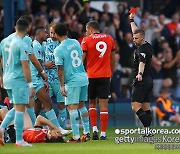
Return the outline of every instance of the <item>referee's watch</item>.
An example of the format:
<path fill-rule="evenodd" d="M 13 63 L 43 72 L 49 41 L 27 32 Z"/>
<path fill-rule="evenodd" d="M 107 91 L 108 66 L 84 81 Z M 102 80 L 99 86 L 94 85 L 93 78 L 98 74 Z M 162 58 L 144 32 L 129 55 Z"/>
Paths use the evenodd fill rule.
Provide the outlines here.
<path fill-rule="evenodd" d="M 137 73 L 142 76 L 144 74 L 141 72 Z"/>

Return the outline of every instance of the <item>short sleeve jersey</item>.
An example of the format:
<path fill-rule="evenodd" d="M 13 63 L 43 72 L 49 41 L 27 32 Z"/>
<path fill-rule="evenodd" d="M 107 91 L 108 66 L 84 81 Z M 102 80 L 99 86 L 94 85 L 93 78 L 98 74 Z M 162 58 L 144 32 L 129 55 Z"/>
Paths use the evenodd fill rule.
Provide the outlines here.
<path fill-rule="evenodd" d="M 28 51 L 27 53 L 28 48 L 27 44 L 23 41 L 23 39 L 16 35 L 13 35 L 15 36 L 5 38 L 1 43 L 1 53 L 3 60 L 3 81 L 5 89 L 11 89 L 12 85 L 12 83 L 17 82 L 26 81 L 22 67 L 21 61 L 26 60 L 28 60 Z"/>
<path fill-rule="evenodd" d="M 45 46 L 45 62 L 47 62 L 51 61 L 55 63 L 54 50 L 58 45 L 59 47 L 60 42 L 58 41 L 54 41 L 50 38 L 48 38 Z M 53 68 L 50 68 L 52 69 L 46 67 L 45 69 L 47 74 L 48 74 L 48 82 L 51 83 L 55 83 L 59 82 L 58 76 L 57 73 L 57 67 Z"/>
<path fill-rule="evenodd" d="M 109 35 L 101 33 L 95 33 L 83 38 L 81 45 L 82 50 L 85 52 L 86 52 L 86 58 L 87 62 L 86 66 L 86 70 L 89 78 L 96 78 L 107 77 L 111 77 L 112 75 L 111 66 L 110 62 L 111 52 L 115 50 L 115 44 L 113 38 Z"/>
<path fill-rule="evenodd" d="M 55 50 L 55 54 L 54 52 L 55 58 L 55 64 L 58 65 L 63 65 L 64 70 L 64 74 L 65 84 L 70 87 L 79 87 L 83 86 L 88 85 L 88 80 L 87 75 L 84 68 L 82 61 L 82 51 L 80 45 L 78 41 L 74 39 L 69 39 L 69 38 L 65 40 L 61 42 L 61 43 Z"/>
<path fill-rule="evenodd" d="M 36 57 L 38 60 L 42 60 L 42 45 L 36 40 L 34 40 L 33 43 L 33 52 Z M 31 63 L 30 64 L 31 73 L 32 79 L 33 79 L 37 77 L 41 78 L 40 77 L 40 75 L 38 71 L 35 66 Z"/>
<path fill-rule="evenodd" d="M 143 74 L 143 78 L 146 77 L 148 77 L 150 74 L 151 66 L 151 62 L 153 51 L 153 49 L 151 45 L 147 42 L 146 43 L 140 46 L 135 50 L 134 55 L 134 62 L 133 73 L 133 77 L 135 80 L 138 73 L 139 65 L 140 61 L 141 62 L 145 63 L 145 66 Z"/>
<path fill-rule="evenodd" d="M 23 39 L 23 40 L 28 46 L 27 50 L 28 54 L 33 54 L 33 52 L 32 39 L 28 36 L 26 35 Z M 13 33 L 11 34 L 7 37 L 13 39 L 11 37 L 15 36 L 16 34 L 17 33 Z"/>

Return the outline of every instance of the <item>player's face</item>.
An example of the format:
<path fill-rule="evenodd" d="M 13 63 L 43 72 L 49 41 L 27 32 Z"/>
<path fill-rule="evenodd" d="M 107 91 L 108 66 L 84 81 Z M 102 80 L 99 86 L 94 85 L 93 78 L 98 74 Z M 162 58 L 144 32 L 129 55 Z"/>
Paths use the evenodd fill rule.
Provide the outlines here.
<path fill-rule="evenodd" d="M 138 34 L 133 34 L 133 41 L 136 46 L 140 46 L 142 43 L 144 39 L 140 34 L 141 33 L 136 33 Z"/>
<path fill-rule="evenodd" d="M 86 27 L 86 35 L 91 35 L 93 32 L 91 27 L 87 26 Z"/>
<path fill-rule="evenodd" d="M 48 36 L 47 30 L 46 32 L 46 29 L 43 29 L 41 32 L 41 37 L 44 42 L 47 38 Z"/>
<path fill-rule="evenodd" d="M 54 30 L 51 26 L 50 28 L 50 37 L 51 37 L 53 41 L 57 41 L 57 38 Z"/>

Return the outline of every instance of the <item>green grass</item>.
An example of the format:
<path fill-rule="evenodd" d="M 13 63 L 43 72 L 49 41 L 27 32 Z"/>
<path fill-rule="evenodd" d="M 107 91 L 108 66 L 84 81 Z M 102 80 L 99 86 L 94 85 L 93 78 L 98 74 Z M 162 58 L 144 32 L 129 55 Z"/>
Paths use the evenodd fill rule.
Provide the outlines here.
<path fill-rule="evenodd" d="M 52 144 L 47 143 L 43 143 L 33 144 L 33 147 L 16 147 L 11 143 L 7 143 L 4 147 L 0 146 L 0 154 L 57 154 L 107 154 L 116 154 L 114 153 L 121 154 L 119 153 L 128 154 L 159 154 L 163 153 L 172 154 L 180 153 L 180 149 L 178 150 L 159 150 L 155 149 L 155 145 L 154 144 L 142 143 L 136 143 L 132 144 L 126 143 L 115 144 L 114 142 L 115 134 L 114 132 L 115 128 L 109 128 L 108 131 L 108 136 L 109 140 L 105 141 L 90 141 L 82 143 L 50 143 Z"/>

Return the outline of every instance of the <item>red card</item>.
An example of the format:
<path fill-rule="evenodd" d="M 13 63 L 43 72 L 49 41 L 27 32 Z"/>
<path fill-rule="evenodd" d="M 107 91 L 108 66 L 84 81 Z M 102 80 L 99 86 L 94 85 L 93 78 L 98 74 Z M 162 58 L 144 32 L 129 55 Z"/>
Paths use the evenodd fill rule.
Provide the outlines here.
<path fill-rule="evenodd" d="M 132 9 L 128 12 L 131 14 L 131 13 L 135 13 L 136 9 L 137 8 L 130 8 Z"/>

